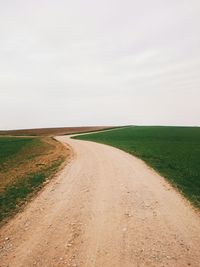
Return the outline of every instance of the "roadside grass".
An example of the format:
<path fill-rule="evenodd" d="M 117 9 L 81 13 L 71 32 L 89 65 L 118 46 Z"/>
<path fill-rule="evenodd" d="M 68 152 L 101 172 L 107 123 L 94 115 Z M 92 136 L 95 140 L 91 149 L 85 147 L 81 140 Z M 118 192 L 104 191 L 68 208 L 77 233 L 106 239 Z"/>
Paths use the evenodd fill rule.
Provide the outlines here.
<path fill-rule="evenodd" d="M 35 191 L 39 189 L 44 181 L 54 175 L 57 171 L 60 165 L 63 161 L 64 160 L 58 160 L 50 166 L 39 172 L 29 174 L 27 177 L 25 177 L 21 180 L 8 186 L 4 191 L 0 193 L 0 221 L 9 216 L 14 211 L 16 212 L 20 206 L 21 208 L 22 204 L 24 204 L 28 196 L 32 195 Z"/>
<path fill-rule="evenodd" d="M 15 157 L 15 153 L 16 154 L 26 146 L 30 147 L 33 144 L 38 141 L 39 140 L 37 140 L 33 138 L 24 138 L 6 137 L 0 137 L 0 167 L 3 168 L 3 165 L 1 165 L 9 159 Z"/>
<path fill-rule="evenodd" d="M 125 128 L 112 130 L 105 132 L 84 135 L 73 137 L 77 139 L 88 140 L 106 144 L 119 148 L 144 160 L 148 165 L 152 167 L 163 176 L 166 178 L 192 202 L 196 207 L 200 208 L 200 128 L 196 127 L 163 127 L 153 126 L 155 127 L 147 126 L 135 126 Z"/>
<path fill-rule="evenodd" d="M 36 164 L 40 164 L 38 162 L 39 157 L 47 155 L 53 147 L 53 145 L 47 142 L 45 138 L 15 137 L 0 137 L 0 193 L 9 183 L 17 181 L 15 179 L 21 179 L 22 176 L 26 175 L 27 172 L 31 172 L 34 167 L 32 163 L 36 160 Z"/>
<path fill-rule="evenodd" d="M 48 137 L 0 137 L 0 222 L 16 212 L 26 201 L 35 192 L 44 184 L 45 180 L 51 178 L 58 170 L 61 164 L 69 154 L 64 146 L 52 138 Z"/>

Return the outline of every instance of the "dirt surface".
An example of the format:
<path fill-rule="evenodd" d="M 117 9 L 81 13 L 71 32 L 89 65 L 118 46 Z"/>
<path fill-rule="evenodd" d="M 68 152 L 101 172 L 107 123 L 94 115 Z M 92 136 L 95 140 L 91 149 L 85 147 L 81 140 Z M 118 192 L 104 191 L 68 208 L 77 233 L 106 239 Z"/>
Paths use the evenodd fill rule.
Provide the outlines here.
<path fill-rule="evenodd" d="M 0 135 L 22 136 L 26 135 L 31 136 L 49 136 L 62 135 L 69 134 L 86 132 L 99 131 L 105 129 L 114 128 L 116 127 L 106 126 L 88 126 L 84 127 L 69 127 L 51 128 L 44 128 L 28 129 L 10 130 L 0 130 Z"/>
<path fill-rule="evenodd" d="M 59 140 L 70 144 L 74 151 L 73 159 L 66 166 L 39 194 L 25 209 L 8 223 L 2 227 L 0 232 L 1 238 L 0 245 L 1 249 L 0 260 L 0 267 L 37 266 L 48 267 L 52 266 L 91 267 L 167 267 L 184 267 L 189 266 L 200 267 L 200 215 L 193 210 L 189 203 L 185 200 L 162 178 L 140 160 L 118 149 L 97 143 L 75 140 L 70 140 L 66 137 L 58 137 Z"/>

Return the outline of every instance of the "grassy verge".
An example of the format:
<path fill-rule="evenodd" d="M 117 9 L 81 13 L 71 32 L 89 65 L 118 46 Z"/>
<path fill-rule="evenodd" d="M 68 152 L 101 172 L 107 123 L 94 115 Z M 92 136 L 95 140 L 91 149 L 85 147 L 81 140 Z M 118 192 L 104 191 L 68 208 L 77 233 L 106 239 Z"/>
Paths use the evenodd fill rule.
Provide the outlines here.
<path fill-rule="evenodd" d="M 0 148 L 1 152 L 0 157 L 0 167 L 3 168 L 4 166 L 3 164 L 12 158 L 15 158 L 15 155 L 19 153 L 20 151 L 26 147 L 28 149 L 34 146 L 41 141 L 39 139 L 29 138 L 25 138 L 7 137 L 0 137 Z"/>
<path fill-rule="evenodd" d="M 200 208 L 200 128 L 196 127 L 129 127 L 127 128 L 111 130 L 111 131 L 79 136 L 74 137 L 78 139 L 87 140 L 103 143 L 114 146 L 139 157 L 165 177 L 176 187 L 196 206 Z"/>
<path fill-rule="evenodd" d="M 0 152 L 1 150 L 0 159 L 0 222 L 18 210 L 20 206 L 26 202 L 27 198 L 40 188 L 47 178 L 52 177 L 56 172 L 69 153 L 60 143 L 51 138 L 10 137 L 0 137 Z"/>
<path fill-rule="evenodd" d="M 38 189 L 41 188 L 42 183 L 48 178 L 55 174 L 59 167 L 62 162 L 62 160 L 58 160 L 58 161 L 42 171 L 34 173 L 29 174 L 27 177 L 25 177 L 21 180 L 8 186 L 4 191 L 0 193 L 0 221 L 1 221 L 19 208 L 26 200 L 28 196 L 29 196 Z"/>

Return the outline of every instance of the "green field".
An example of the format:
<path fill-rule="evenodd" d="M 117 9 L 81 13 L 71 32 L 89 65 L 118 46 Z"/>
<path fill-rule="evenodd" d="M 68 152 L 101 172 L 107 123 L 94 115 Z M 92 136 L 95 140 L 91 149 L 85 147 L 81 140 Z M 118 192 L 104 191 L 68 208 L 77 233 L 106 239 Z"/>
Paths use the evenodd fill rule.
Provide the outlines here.
<path fill-rule="evenodd" d="M 78 136 L 74 138 L 85 140 L 89 140 L 114 146 L 132 154 L 144 160 L 149 165 L 165 177 L 187 197 L 195 206 L 200 207 L 200 128 L 196 127 L 147 127 L 138 126 L 136 127 L 129 127 L 98 133 Z"/>
<path fill-rule="evenodd" d="M 46 138 L 14 137 L 0 137 L 0 221 L 1 221 L 10 215 L 20 207 L 33 192 L 40 188 L 44 181 L 55 173 L 66 156 L 62 149 L 59 157 L 54 151 L 58 148 L 59 152 L 63 147 L 61 144 L 51 138 Z"/>
<path fill-rule="evenodd" d="M 37 146 L 37 147 L 41 145 L 41 143 L 40 139 L 33 138 L 29 138 L 23 137 L 24 138 L 12 137 L 0 137 L 0 168 L 4 168 L 4 163 L 5 163 L 9 160 L 14 159 L 18 154 L 19 156 L 19 152 L 26 148 L 27 149 L 32 150 L 32 148 Z"/>

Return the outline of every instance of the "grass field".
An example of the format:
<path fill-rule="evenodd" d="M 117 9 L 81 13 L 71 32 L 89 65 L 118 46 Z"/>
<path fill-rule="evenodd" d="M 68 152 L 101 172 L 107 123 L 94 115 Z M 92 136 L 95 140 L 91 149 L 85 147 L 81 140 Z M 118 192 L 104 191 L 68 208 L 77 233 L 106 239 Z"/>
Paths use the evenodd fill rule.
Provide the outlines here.
<path fill-rule="evenodd" d="M 5 168 L 4 164 L 7 162 L 12 159 L 16 159 L 16 155 L 19 155 L 19 152 L 26 148 L 30 155 L 30 151 L 33 152 L 32 148 L 38 147 L 42 145 L 43 147 L 43 145 L 40 139 L 33 138 L 29 138 L 23 137 L 25 138 L 6 137 L 0 137 L 0 152 L 1 150 L 0 157 L 0 168 Z"/>
<path fill-rule="evenodd" d="M 11 214 L 26 201 L 27 197 L 31 195 L 35 190 L 39 188 L 44 181 L 56 172 L 62 162 L 63 162 L 67 155 L 67 150 L 60 143 L 49 137 L 38 138 L 22 137 L 0 137 L 0 222 L 9 215 Z"/>
<path fill-rule="evenodd" d="M 144 160 L 149 165 L 165 177 L 176 187 L 196 206 L 200 208 L 200 128 L 196 127 L 128 127 L 121 129 L 117 129 L 105 132 L 78 136 L 74 138 L 85 140 L 89 140 L 114 146 L 132 154 Z"/>

